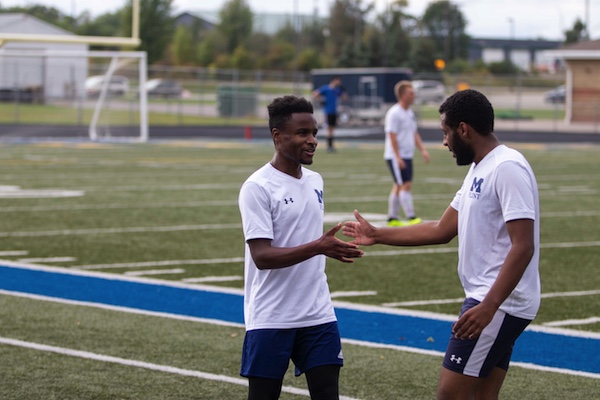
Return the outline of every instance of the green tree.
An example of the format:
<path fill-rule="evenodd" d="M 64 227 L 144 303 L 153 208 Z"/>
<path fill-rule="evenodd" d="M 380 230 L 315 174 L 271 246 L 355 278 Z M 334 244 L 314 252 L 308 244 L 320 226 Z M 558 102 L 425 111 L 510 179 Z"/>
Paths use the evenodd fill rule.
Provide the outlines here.
<path fill-rule="evenodd" d="M 565 44 L 569 44 L 576 43 L 580 41 L 586 37 L 586 32 L 587 30 L 585 24 L 578 18 L 573 25 L 572 29 L 565 31 Z"/>
<path fill-rule="evenodd" d="M 366 25 L 367 16 L 374 8 L 374 4 L 371 3 L 363 7 L 362 0 L 335 0 L 330 10 L 329 27 L 329 43 L 328 50 L 333 58 L 340 57 L 339 66 L 355 66 L 362 62 L 352 59 L 362 55 L 364 45 L 362 41 Z"/>
<path fill-rule="evenodd" d="M 251 35 L 253 27 L 253 13 L 245 0 L 228 0 L 220 11 L 220 21 L 216 28 L 218 32 L 225 37 L 227 50 L 230 54 Z"/>
<path fill-rule="evenodd" d="M 176 65 L 192 65 L 196 63 L 196 54 L 192 30 L 184 26 L 178 26 L 176 29 L 171 46 L 171 54 L 172 62 Z"/>
<path fill-rule="evenodd" d="M 256 58 L 254 54 L 246 49 L 242 44 L 235 49 L 230 59 L 231 67 L 238 69 L 250 70 L 255 68 L 256 64 Z"/>
<path fill-rule="evenodd" d="M 421 20 L 425 35 L 429 36 L 435 42 L 435 58 L 444 58 L 447 62 L 459 58 L 466 58 L 468 50 L 469 37 L 465 33 L 466 21 L 462 13 L 456 5 L 447 0 L 439 0 L 429 4 Z"/>
<path fill-rule="evenodd" d="M 317 68 L 321 68 L 323 65 L 321 58 L 320 53 L 317 49 L 311 47 L 305 49 L 298 55 L 297 60 L 298 70 L 303 71 L 309 71 Z"/>
<path fill-rule="evenodd" d="M 121 30 L 122 15 L 121 17 L 122 10 L 119 10 L 113 13 L 105 13 L 100 15 L 93 20 L 88 12 L 83 14 L 78 18 L 80 22 L 77 33 L 81 35 L 96 36 L 117 36 Z"/>
<path fill-rule="evenodd" d="M 438 57 L 435 56 L 436 52 L 436 44 L 433 39 L 426 37 L 422 37 L 415 40 L 412 47 L 410 64 L 416 73 L 425 72 L 435 72 L 434 60 Z"/>
<path fill-rule="evenodd" d="M 225 40 L 217 31 L 213 31 L 204 36 L 197 46 L 196 54 L 197 54 L 196 58 L 199 65 L 206 67 L 212 66 L 219 54 L 226 54 L 226 45 Z"/>
<path fill-rule="evenodd" d="M 173 10 L 172 6 L 173 0 L 140 0 L 140 38 L 142 42 L 138 50 L 147 52 L 148 63 L 152 64 L 163 59 L 166 53 L 168 46 L 172 39 L 175 28 L 175 22 L 172 14 Z M 121 32 L 121 36 L 126 36 L 131 35 L 132 25 L 132 1 L 130 0 L 122 13 L 122 28 L 125 30 Z"/>
<path fill-rule="evenodd" d="M 382 66 L 405 66 L 409 63 L 411 48 L 411 31 L 415 29 L 417 19 L 403 12 L 408 5 L 408 0 L 397 0 L 390 3 L 388 9 L 377 16 L 376 25 L 379 35 L 372 40 L 377 41 L 381 50 L 381 54 L 376 58 L 372 60 L 372 64 L 378 63 Z"/>

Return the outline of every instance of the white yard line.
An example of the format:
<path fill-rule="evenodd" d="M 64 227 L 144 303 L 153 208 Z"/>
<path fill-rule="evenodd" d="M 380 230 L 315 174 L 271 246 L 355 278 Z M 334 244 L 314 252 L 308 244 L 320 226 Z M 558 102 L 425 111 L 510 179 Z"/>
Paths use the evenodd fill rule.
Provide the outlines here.
<path fill-rule="evenodd" d="M 243 386 L 248 386 L 247 379 L 240 378 L 194 370 L 184 369 L 166 365 L 155 364 L 142 361 L 122 358 L 84 351 L 54 346 L 8 338 L 0 337 L 1 344 L 30 349 L 96 361 L 117 364 L 131 367 L 147 369 L 155 371 L 208 380 L 221 382 Z M 310 397 L 308 390 L 287 386 L 283 386 L 282 392 Z M 346 396 L 340 396 L 340 399 L 347 400 L 356 400 Z"/>
<path fill-rule="evenodd" d="M 49 262 L 47 263 L 62 262 L 72 262 L 78 260 L 74 257 L 49 257 L 43 258 L 22 258 L 17 261 L 23 262 L 40 263 Z"/>
<path fill-rule="evenodd" d="M 334 291 L 336 292 L 331 292 L 331 298 L 350 297 L 371 296 L 377 295 L 377 291 Z"/>
<path fill-rule="evenodd" d="M 232 258 L 201 259 L 181 260 L 170 260 L 154 261 L 131 263 L 96 264 L 89 265 L 74 266 L 70 268 L 83 270 L 98 269 L 108 269 L 131 268 L 139 268 L 161 266 L 188 265 L 218 264 L 229 263 L 237 263 L 245 261 L 243 257 L 236 257 Z"/>
<path fill-rule="evenodd" d="M 125 272 L 124 274 L 128 276 L 146 276 L 159 275 L 178 274 L 182 274 L 186 272 L 186 270 L 184 269 L 179 268 L 175 269 L 170 269 L 152 270 L 130 271 Z"/>
<path fill-rule="evenodd" d="M 575 319 L 559 321 L 555 321 L 551 322 L 543 323 L 544 326 L 556 327 L 560 326 L 579 325 L 583 325 L 600 323 L 600 317 L 589 317 L 591 318 L 581 319 Z"/>
<path fill-rule="evenodd" d="M 0 251 L 0 256 L 23 256 L 28 254 L 28 251 Z"/>
<path fill-rule="evenodd" d="M 213 276 L 194 278 L 187 278 L 182 280 L 183 282 L 190 283 L 218 282 L 239 281 L 245 279 L 241 276 L 237 275 L 238 276 Z"/>
<path fill-rule="evenodd" d="M 438 299 L 415 301 L 394 302 L 390 303 L 385 303 L 381 306 L 388 307 L 408 307 L 413 306 L 432 305 L 443 304 L 462 303 L 464 300 L 464 298 L 455 298 L 451 299 Z M 590 291 L 582 291 L 566 292 L 544 293 L 540 294 L 542 298 L 553 298 L 568 297 L 587 296 L 591 296 L 600 295 L 600 290 L 594 290 Z"/>
<path fill-rule="evenodd" d="M 230 229 L 237 229 L 241 228 L 241 223 L 233 223 L 231 224 L 213 224 L 191 225 L 152 227 L 132 227 L 114 228 L 92 229 L 59 230 L 43 231 L 0 232 L 0 237 L 32 237 L 55 236 L 78 235 L 116 234 L 125 233 L 167 232 L 180 231 L 207 230 Z"/>

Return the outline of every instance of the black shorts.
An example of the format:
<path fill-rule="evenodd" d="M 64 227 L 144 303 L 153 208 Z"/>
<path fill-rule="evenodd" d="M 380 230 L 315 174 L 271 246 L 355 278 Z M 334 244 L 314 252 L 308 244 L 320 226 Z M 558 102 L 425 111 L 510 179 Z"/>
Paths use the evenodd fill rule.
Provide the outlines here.
<path fill-rule="evenodd" d="M 327 125 L 331 127 L 336 127 L 337 125 L 337 114 L 328 114 L 326 115 Z"/>
<path fill-rule="evenodd" d="M 495 367 L 508 370 L 508 368 L 515 341 L 529 324 L 531 321 L 509 315 L 502 311 L 498 310 L 489 325 L 485 327 L 478 339 L 468 340 L 461 340 L 452 335 L 449 342 L 443 362 L 443 366 L 447 369 L 468 376 L 486 378 Z M 469 298 L 463 304 L 461 315 L 471 308 L 479 304 L 479 301 Z"/>

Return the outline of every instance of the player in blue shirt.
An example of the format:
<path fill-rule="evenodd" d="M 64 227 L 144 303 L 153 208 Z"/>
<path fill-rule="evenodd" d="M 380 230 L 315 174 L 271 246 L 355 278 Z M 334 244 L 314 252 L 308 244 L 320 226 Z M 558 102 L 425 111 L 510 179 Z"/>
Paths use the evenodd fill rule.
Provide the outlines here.
<path fill-rule="evenodd" d="M 314 98 L 319 99 L 324 108 L 325 116 L 325 120 L 327 124 L 327 141 L 328 145 L 327 150 L 329 152 L 334 152 L 335 150 L 333 145 L 334 135 L 334 130 L 337 125 L 338 114 L 337 109 L 339 97 L 348 97 L 342 85 L 341 78 L 337 75 L 332 77 L 329 84 L 323 85 L 313 91 L 312 94 Z"/>

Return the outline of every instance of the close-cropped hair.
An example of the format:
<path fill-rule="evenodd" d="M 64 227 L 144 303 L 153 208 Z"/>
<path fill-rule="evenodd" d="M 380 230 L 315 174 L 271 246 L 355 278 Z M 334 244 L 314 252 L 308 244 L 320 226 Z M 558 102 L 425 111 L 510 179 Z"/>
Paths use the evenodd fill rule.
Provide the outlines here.
<path fill-rule="evenodd" d="M 397 82 L 395 86 L 394 87 L 394 93 L 397 99 L 400 100 L 401 96 L 403 95 L 407 87 L 412 87 L 412 82 L 407 80 L 402 80 L 398 82 Z"/>
<path fill-rule="evenodd" d="M 280 130 L 284 130 L 286 125 L 290 119 L 292 114 L 297 113 L 307 113 L 314 114 L 314 109 L 312 103 L 302 97 L 298 97 L 290 95 L 276 98 L 267 106 L 269 117 L 269 127 L 271 131 L 275 128 Z"/>
<path fill-rule="evenodd" d="M 439 110 L 440 115 L 445 113 L 445 123 L 452 129 L 456 129 L 461 122 L 463 122 L 471 126 L 475 131 L 484 136 L 491 134 L 494 130 L 494 111 L 491 104 L 485 95 L 473 89 L 467 89 L 455 93 L 449 97 L 440 105 Z"/>

